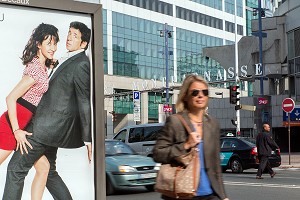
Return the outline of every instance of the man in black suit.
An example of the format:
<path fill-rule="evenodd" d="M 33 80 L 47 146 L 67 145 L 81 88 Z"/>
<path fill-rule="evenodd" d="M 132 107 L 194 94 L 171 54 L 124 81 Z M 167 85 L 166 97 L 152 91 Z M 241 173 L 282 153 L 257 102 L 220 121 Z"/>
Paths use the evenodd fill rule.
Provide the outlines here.
<path fill-rule="evenodd" d="M 33 148 L 28 150 L 28 154 L 21 154 L 20 151 L 16 151 L 10 161 L 8 167 L 5 187 L 3 196 L 3 200 L 20 200 L 22 196 L 22 192 L 25 178 L 35 161 L 39 159 L 42 155 L 46 156 L 50 164 L 50 169 L 46 186 L 49 191 L 55 200 L 72 200 L 71 195 L 66 185 L 56 171 L 56 160 L 58 147 L 65 148 L 77 148 L 86 145 L 88 150 L 88 158 L 91 162 L 92 151 L 91 122 L 90 91 L 90 62 L 85 53 L 90 39 L 91 31 L 85 24 L 78 22 L 72 22 L 70 25 L 66 45 L 68 51 L 65 57 L 59 60 L 59 64 L 51 75 L 49 83 L 49 88 L 42 98 L 37 108 L 34 118 L 27 128 L 27 132 L 33 132 L 32 136 L 24 137 L 24 141 L 20 148 L 26 148 L 25 144 L 29 142 Z"/>
<path fill-rule="evenodd" d="M 256 179 L 263 179 L 262 174 L 266 167 L 272 179 L 274 177 L 276 173 L 273 171 L 271 167 L 269 162 L 268 157 L 271 156 L 271 151 L 279 148 L 277 144 L 275 142 L 271 137 L 270 133 L 270 125 L 266 123 L 264 123 L 263 126 L 263 132 L 258 134 L 257 138 L 256 139 L 256 143 L 258 154 L 259 161 L 260 161 L 257 173 Z"/>

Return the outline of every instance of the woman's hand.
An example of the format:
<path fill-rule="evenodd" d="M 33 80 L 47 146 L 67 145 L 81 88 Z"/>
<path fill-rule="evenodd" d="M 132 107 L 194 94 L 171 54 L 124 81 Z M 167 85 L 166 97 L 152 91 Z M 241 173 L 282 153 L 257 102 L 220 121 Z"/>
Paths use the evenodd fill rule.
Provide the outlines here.
<path fill-rule="evenodd" d="M 229 200 L 229 198 L 225 198 L 224 200 Z"/>
<path fill-rule="evenodd" d="M 25 153 L 22 151 L 25 151 L 28 155 L 28 151 L 26 145 L 30 147 L 32 150 L 33 148 L 29 142 L 28 141 L 26 137 L 26 135 L 30 136 L 33 134 L 31 133 L 26 132 L 28 131 L 20 130 L 21 129 L 14 131 L 14 135 L 17 142 L 16 152 L 20 147 L 21 154 Z"/>
<path fill-rule="evenodd" d="M 189 135 L 187 142 L 184 144 L 184 148 L 187 149 L 189 149 L 195 146 L 199 143 L 201 138 L 200 139 L 200 134 L 197 132 L 191 132 Z"/>

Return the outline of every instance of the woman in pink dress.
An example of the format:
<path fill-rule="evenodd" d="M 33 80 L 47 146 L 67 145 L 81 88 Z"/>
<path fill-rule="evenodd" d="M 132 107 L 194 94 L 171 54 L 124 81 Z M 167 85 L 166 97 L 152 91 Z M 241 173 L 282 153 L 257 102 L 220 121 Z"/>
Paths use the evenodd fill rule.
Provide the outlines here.
<path fill-rule="evenodd" d="M 54 54 L 57 49 L 57 44 L 59 40 L 58 29 L 52 25 L 42 23 L 34 30 L 23 52 L 22 61 L 25 66 L 21 80 L 9 94 L 6 99 L 7 111 L 3 113 L 0 119 L 0 166 L 7 157 L 8 157 L 13 150 L 20 150 L 22 154 L 28 152 L 27 148 L 32 148 L 30 144 L 20 142 L 23 134 L 20 134 L 29 122 L 34 114 L 37 106 L 41 99 L 43 94 L 47 91 L 49 79 L 48 78 L 47 69 L 52 63 Z M 42 156 L 35 164 L 36 173 L 32 184 L 31 193 L 31 200 L 38 200 L 42 199 L 43 194 L 45 187 L 50 166 L 46 157 Z M 26 132 L 28 137 L 32 134 Z"/>

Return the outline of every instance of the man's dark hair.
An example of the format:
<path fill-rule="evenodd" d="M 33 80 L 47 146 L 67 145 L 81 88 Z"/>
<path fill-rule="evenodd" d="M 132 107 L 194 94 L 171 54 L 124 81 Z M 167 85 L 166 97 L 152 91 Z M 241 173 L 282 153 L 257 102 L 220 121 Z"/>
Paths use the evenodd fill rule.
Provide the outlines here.
<path fill-rule="evenodd" d="M 87 44 L 85 48 L 85 51 L 88 47 L 88 45 L 90 41 L 91 33 L 91 29 L 90 29 L 83 23 L 76 21 L 72 22 L 71 21 L 69 28 L 73 28 L 78 30 L 80 31 L 82 35 L 81 38 L 82 42 L 87 42 Z"/>

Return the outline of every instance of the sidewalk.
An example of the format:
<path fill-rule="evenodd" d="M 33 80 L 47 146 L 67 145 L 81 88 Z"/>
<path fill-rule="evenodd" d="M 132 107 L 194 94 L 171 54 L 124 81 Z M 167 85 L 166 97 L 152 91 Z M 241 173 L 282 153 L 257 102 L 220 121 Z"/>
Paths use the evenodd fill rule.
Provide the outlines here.
<path fill-rule="evenodd" d="M 279 168 L 300 168 L 300 152 L 291 152 L 290 155 L 290 164 L 289 161 L 289 153 L 287 152 L 281 152 L 281 166 L 280 164 Z"/>

